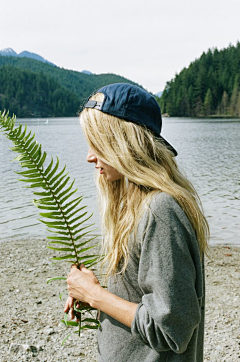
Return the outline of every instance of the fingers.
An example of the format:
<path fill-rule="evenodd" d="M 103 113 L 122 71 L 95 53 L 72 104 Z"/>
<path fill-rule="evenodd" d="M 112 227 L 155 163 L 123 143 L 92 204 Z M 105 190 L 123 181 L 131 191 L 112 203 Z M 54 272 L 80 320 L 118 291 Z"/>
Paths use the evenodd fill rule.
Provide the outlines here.
<path fill-rule="evenodd" d="M 94 273 L 90 270 L 86 268 L 84 264 L 81 264 L 79 269 L 81 269 L 79 270 L 85 273 L 89 273 L 92 274 Z"/>
<path fill-rule="evenodd" d="M 73 308 L 74 303 L 74 299 L 73 298 L 69 296 L 66 301 L 64 309 L 64 313 L 66 313 L 72 308 Z"/>
<path fill-rule="evenodd" d="M 80 267 L 80 271 L 86 274 L 88 274 L 95 283 L 100 284 L 99 281 L 93 271 L 86 268 L 84 264 L 81 264 Z"/>
<path fill-rule="evenodd" d="M 71 297 L 69 296 L 66 301 L 64 309 L 64 313 L 68 313 L 69 315 L 70 320 L 73 320 L 75 318 L 74 313 L 74 304 L 75 300 Z"/>
<path fill-rule="evenodd" d="M 76 264 L 72 264 L 71 267 L 70 274 L 67 276 L 69 276 L 77 270 L 80 271 L 87 273 L 92 273 L 92 271 L 86 268 L 84 264 L 81 264 L 78 268 L 78 265 Z"/>
<path fill-rule="evenodd" d="M 72 275 L 73 276 L 77 275 L 80 271 L 80 270 L 77 264 L 72 264 L 71 267 L 70 272 L 67 277 L 67 283 L 69 283 L 69 279 Z"/>

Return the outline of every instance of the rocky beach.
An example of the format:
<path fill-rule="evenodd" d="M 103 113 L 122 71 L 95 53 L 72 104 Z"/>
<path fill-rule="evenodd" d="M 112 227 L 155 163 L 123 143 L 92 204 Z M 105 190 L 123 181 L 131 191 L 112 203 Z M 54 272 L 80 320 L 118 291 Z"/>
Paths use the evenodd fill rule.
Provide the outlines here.
<path fill-rule="evenodd" d="M 47 362 L 76 361 L 97 362 L 96 331 L 85 330 L 80 337 L 75 333 L 65 341 L 65 345 L 61 344 L 63 340 L 74 328 L 66 328 L 61 321 L 63 317 L 63 309 L 67 293 L 65 281 L 54 281 L 47 284 L 47 279 L 53 277 L 64 277 L 68 272 L 70 265 L 62 262 L 53 263 L 50 258 L 55 255 L 53 250 L 46 248 L 47 240 L 28 239 L 30 240 L 13 240 L 1 243 L 1 284 L 0 307 L 1 312 L 0 339 L 1 343 L 0 356 L 0 362 L 26 361 Z M 206 308 L 205 344 L 205 357 L 204 362 L 235 362 L 240 361 L 240 315 L 239 278 L 240 248 L 227 246 L 215 246 L 210 248 L 211 255 L 205 260 L 206 268 L 207 301 Z M 60 301 L 59 295 L 65 293 Z"/>

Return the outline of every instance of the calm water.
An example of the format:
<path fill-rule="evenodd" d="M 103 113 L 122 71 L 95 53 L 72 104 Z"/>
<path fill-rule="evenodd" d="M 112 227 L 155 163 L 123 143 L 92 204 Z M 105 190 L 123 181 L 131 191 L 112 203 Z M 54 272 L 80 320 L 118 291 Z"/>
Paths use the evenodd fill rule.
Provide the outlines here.
<path fill-rule="evenodd" d="M 206 215 L 210 224 L 212 244 L 219 244 L 240 245 L 240 169 L 239 165 L 240 147 L 240 120 L 207 120 L 167 118 L 163 120 L 163 135 L 175 146 L 179 153 L 177 160 L 181 168 L 192 182 L 200 195 Z M 85 161 L 87 150 L 87 146 L 83 137 L 77 118 L 59 118 L 57 119 L 49 119 L 47 124 L 45 119 L 20 119 L 21 123 L 27 123 L 28 127 L 36 134 L 36 140 L 40 143 L 49 155 L 58 155 L 62 167 L 65 163 L 71 177 L 76 179 L 75 185 L 79 190 L 78 194 L 85 196 L 85 204 L 90 212 L 94 213 L 92 221 L 99 225 L 99 218 L 96 203 L 94 181 L 94 167 Z M 30 189 L 23 188 L 23 183 L 17 181 L 18 176 L 13 172 L 21 169 L 16 161 L 10 162 L 16 155 L 7 148 L 12 144 L 0 133 L 0 178 L 1 182 L 0 193 L 0 241 L 12 238 L 37 237 L 45 237 L 47 233 L 45 226 L 37 221 L 38 211 L 31 202 L 33 195 Z"/>

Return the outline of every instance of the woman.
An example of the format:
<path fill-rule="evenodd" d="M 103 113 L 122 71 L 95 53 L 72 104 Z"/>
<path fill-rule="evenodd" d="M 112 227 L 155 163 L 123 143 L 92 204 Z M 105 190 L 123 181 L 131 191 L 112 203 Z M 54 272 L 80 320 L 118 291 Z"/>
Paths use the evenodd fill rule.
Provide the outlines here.
<path fill-rule="evenodd" d="M 193 187 L 180 172 L 174 158 L 177 154 L 176 150 L 160 135 L 162 122 L 160 109 L 154 97 L 139 87 L 123 83 L 119 83 L 102 87 L 89 99 L 80 117 L 81 126 L 89 146 L 87 161 L 94 163 L 98 173 L 97 182 L 102 220 L 103 248 L 107 268 L 108 290 L 102 288 L 93 272 L 81 265 L 80 270 L 74 265 L 67 279 L 69 294 L 65 309 L 73 317 L 72 307 L 74 300 L 78 300 L 100 310 L 100 318 L 101 326 L 98 332 L 99 362 L 109 362 L 142 361 L 151 362 L 161 361 L 176 362 L 203 362 L 204 304 L 204 282 L 203 255 L 206 250 L 208 235 L 208 224 L 201 210 L 201 204 Z"/>

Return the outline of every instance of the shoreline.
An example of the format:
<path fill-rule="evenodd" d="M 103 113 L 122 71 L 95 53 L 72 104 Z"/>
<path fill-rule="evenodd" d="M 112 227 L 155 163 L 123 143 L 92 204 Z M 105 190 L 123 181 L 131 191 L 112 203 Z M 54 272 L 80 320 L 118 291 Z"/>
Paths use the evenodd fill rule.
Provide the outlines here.
<path fill-rule="evenodd" d="M 26 236 L 26 238 L 21 237 L 13 235 L 14 236 L 8 236 L 4 238 L 0 238 L 0 248 L 2 244 L 13 243 L 21 243 L 19 244 L 33 240 L 38 241 L 45 241 L 45 246 L 49 240 L 46 237 L 51 235 L 47 232 L 45 237 L 43 234 L 43 236 L 35 235 Z M 210 249 L 215 248 L 229 248 L 227 247 L 234 248 L 239 248 L 240 250 L 240 240 L 239 238 L 239 243 L 225 242 L 221 242 L 211 241 L 211 237 L 210 240 L 208 244 Z M 49 259 L 51 258 L 50 254 L 48 255 Z"/>
<path fill-rule="evenodd" d="M 63 317 L 63 308 L 67 293 L 65 281 L 56 281 L 46 284 L 47 278 L 67 275 L 70 263 L 54 263 L 49 259 L 57 253 L 46 247 L 47 240 L 31 238 L 26 240 L 13 240 L 0 242 L 1 252 L 1 283 L 2 287 L 1 300 L 1 347 L 0 362 L 25 361 L 51 362 L 74 361 L 97 362 L 96 331 L 87 330 L 83 332 L 80 338 L 75 334 L 67 340 L 63 347 L 61 343 L 68 333 L 76 329 L 66 330 L 65 326 L 60 322 Z M 240 247 L 227 245 L 221 246 L 210 246 L 211 258 L 206 257 L 205 261 L 206 275 L 206 313 L 205 336 L 205 355 L 204 362 L 236 362 L 240 357 L 240 339 L 239 330 L 240 324 L 239 299 L 239 271 Z M 61 301 L 58 295 L 66 291 Z"/>

